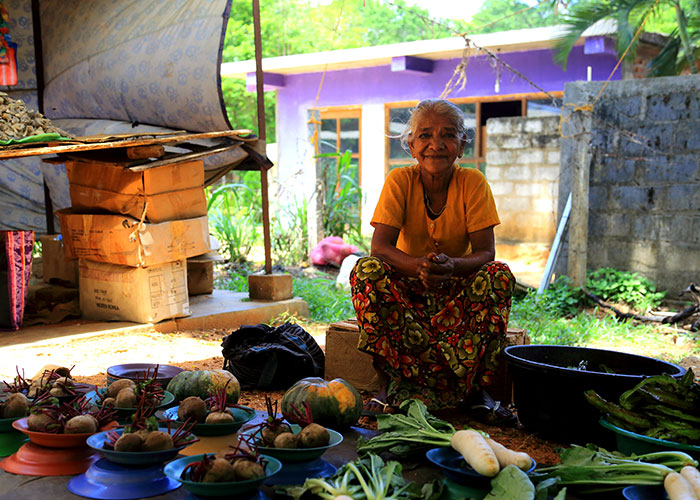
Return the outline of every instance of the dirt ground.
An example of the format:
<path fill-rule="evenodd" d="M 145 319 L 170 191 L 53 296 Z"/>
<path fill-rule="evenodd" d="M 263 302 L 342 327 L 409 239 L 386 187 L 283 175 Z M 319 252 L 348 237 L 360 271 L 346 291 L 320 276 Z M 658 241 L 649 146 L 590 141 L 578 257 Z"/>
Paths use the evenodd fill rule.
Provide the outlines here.
<path fill-rule="evenodd" d="M 155 332 L 136 334 L 106 334 L 95 337 L 16 348 L 4 348 L 0 361 L 0 380 L 10 380 L 18 366 L 29 379 L 48 365 L 72 367 L 72 372 L 78 382 L 94 384 L 99 387 L 106 385 L 106 371 L 108 367 L 122 363 L 147 362 L 174 365 L 188 370 L 217 369 L 222 368 L 221 341 L 230 332 L 212 330 L 208 331 L 188 331 L 166 334 Z M 448 411 L 439 417 L 450 421 L 458 428 L 467 425 L 483 429 L 507 446 L 528 452 L 539 463 L 555 463 L 558 458 L 555 450 L 558 444 L 546 441 L 517 428 L 502 428 L 481 424 L 458 412 Z M 257 410 L 265 410 L 265 394 L 269 394 L 273 401 L 282 399 L 283 391 L 242 391 L 239 403 Z M 303 328 L 312 334 L 322 348 L 324 347 L 326 325 L 304 323 Z M 357 425 L 371 429 L 376 428 L 376 418 L 362 417 Z M 365 402 L 374 395 L 367 393 L 362 395 Z"/>

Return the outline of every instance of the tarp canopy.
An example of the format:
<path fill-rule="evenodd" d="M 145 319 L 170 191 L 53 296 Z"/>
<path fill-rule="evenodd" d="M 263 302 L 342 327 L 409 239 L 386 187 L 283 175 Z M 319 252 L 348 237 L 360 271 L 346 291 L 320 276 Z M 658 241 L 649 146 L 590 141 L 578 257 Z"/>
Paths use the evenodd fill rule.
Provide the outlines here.
<path fill-rule="evenodd" d="M 134 0 L 126 3 L 109 0 L 42 0 L 39 4 L 42 52 L 36 60 L 41 62 L 44 76 L 43 112 L 55 125 L 72 134 L 81 136 L 171 130 L 208 132 L 231 129 L 223 102 L 219 73 L 225 32 L 230 8 L 230 0 Z M 54 210 L 69 206 L 68 183 L 63 165 L 44 164 L 39 157 L 0 161 L 0 229 L 26 229 L 46 233 L 43 183 L 46 178 Z M 37 109 L 36 75 L 31 0 L 13 0 L 4 2 L 9 11 L 11 33 L 18 46 L 19 85 L 6 89 L 12 98 L 22 98 L 29 107 Z M 241 151 L 214 154 L 204 158 L 207 172 L 241 164 Z"/>

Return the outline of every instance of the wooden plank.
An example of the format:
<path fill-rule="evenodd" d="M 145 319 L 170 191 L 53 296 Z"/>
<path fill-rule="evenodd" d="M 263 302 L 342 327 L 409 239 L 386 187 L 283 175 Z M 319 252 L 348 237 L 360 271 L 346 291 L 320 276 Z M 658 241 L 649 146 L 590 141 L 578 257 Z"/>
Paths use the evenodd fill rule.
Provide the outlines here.
<path fill-rule="evenodd" d="M 145 170 L 169 164 L 201 158 L 210 155 L 230 151 L 241 146 L 239 144 L 229 145 L 229 146 L 210 148 L 204 151 L 189 153 L 178 154 L 164 159 L 154 161 L 140 165 L 129 166 L 128 170 L 136 172 Z"/>
<path fill-rule="evenodd" d="M 253 138 L 240 137 L 241 130 L 230 130 L 226 131 L 221 131 L 202 133 L 197 133 L 179 134 L 167 136 L 159 135 L 155 137 L 125 140 L 113 140 L 106 142 L 85 143 L 77 144 L 59 144 L 54 146 L 36 147 L 20 149 L 0 149 L 0 160 L 4 159 L 64 153 L 70 153 L 103 149 L 124 148 L 128 147 L 154 145 L 157 144 L 176 144 L 180 142 L 213 138 L 230 137 L 243 142 L 255 142 L 259 140 L 257 137 Z"/>
<path fill-rule="evenodd" d="M 162 157 L 165 151 L 163 145 L 149 145 L 151 146 L 146 146 L 126 147 L 126 154 L 127 158 L 132 159 L 137 159 L 158 158 Z"/>

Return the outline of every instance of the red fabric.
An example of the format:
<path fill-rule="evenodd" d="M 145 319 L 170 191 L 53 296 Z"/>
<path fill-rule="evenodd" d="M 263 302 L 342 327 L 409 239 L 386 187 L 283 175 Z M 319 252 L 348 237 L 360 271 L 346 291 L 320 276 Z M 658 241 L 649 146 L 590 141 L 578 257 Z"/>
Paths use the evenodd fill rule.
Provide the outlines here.
<path fill-rule="evenodd" d="M 0 85 L 9 86 L 17 85 L 18 79 L 17 73 L 16 52 L 16 44 L 12 42 L 8 42 L 8 46 L 6 50 L 8 59 L 7 63 L 0 64 Z"/>
<path fill-rule="evenodd" d="M 7 286 L 9 302 L 9 318 L 0 318 L 0 326 L 14 330 L 21 327 L 27 291 L 31 274 L 32 254 L 34 239 L 34 231 L 0 231 L 0 240 L 4 240 L 3 248 L 6 266 L 2 271 L 6 271 L 7 281 L 0 285 Z"/>
<path fill-rule="evenodd" d="M 343 260 L 349 255 L 359 251 L 358 247 L 351 245 L 345 243 L 340 237 L 333 236 L 324 238 L 310 253 L 311 260 L 314 265 L 323 265 L 332 264 L 340 267 Z"/>

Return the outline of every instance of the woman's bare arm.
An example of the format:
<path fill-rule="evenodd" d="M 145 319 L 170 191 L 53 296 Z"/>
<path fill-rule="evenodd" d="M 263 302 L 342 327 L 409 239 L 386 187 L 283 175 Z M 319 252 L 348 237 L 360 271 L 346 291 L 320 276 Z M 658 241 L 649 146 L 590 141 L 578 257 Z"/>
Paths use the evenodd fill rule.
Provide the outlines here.
<path fill-rule="evenodd" d="M 418 277 L 420 263 L 427 260 L 425 257 L 419 258 L 412 257 L 396 248 L 396 244 L 399 236 L 400 230 L 384 224 L 376 224 L 371 244 L 371 255 L 379 258 L 383 261 L 389 264 L 401 273 L 411 277 Z"/>

